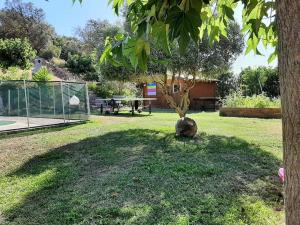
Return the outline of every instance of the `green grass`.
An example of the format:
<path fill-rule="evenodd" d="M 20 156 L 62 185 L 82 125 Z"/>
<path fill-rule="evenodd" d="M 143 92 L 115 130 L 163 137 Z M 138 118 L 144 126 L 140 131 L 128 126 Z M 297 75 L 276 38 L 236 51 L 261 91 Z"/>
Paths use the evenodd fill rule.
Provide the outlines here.
<path fill-rule="evenodd" d="M 157 112 L 150 116 L 127 117 L 117 116 L 93 117 L 93 121 L 86 124 L 65 128 L 56 128 L 1 137 L 0 143 L 0 224 L 152 224 L 258 225 L 272 225 L 283 224 L 283 219 L 281 186 L 276 178 L 277 171 L 282 162 L 281 120 L 272 120 L 237 118 L 223 118 L 214 113 L 193 113 L 189 115 L 197 121 L 199 134 L 195 139 L 174 138 L 174 125 L 178 115 L 168 112 Z"/>

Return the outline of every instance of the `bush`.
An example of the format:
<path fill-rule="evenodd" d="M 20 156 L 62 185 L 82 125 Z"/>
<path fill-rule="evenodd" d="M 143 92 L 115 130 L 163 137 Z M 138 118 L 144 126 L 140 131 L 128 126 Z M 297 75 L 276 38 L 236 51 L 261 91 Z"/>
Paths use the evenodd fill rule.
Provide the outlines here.
<path fill-rule="evenodd" d="M 108 98 L 112 97 L 113 96 L 113 92 L 112 89 L 109 88 L 109 85 L 102 83 L 102 84 L 94 82 L 90 83 L 89 82 L 88 87 L 89 91 L 92 91 L 97 97 Z"/>
<path fill-rule="evenodd" d="M 52 63 L 57 66 L 61 68 L 64 68 L 66 65 L 66 61 L 62 59 L 54 57 L 54 58 L 51 59 L 51 63 Z"/>
<path fill-rule="evenodd" d="M 106 98 L 110 98 L 115 95 L 120 95 L 129 97 L 134 96 L 135 96 L 138 91 L 136 87 L 133 83 L 126 82 L 112 81 L 105 81 L 101 83 L 99 83 L 93 82 L 88 84 L 88 87 L 90 91 L 94 92 L 95 95 L 99 97 Z"/>
<path fill-rule="evenodd" d="M 41 81 L 45 82 L 46 81 L 50 81 L 53 77 L 54 75 L 48 71 L 46 67 L 41 67 L 41 68 L 38 72 L 33 75 L 33 80 L 36 81 Z"/>
<path fill-rule="evenodd" d="M 36 54 L 35 50 L 33 49 L 27 39 L 23 39 L 23 40 L 17 38 L 15 39 L 0 39 L 0 66 L 4 68 L 12 67 L 14 66 L 18 66 L 22 68 L 23 69 L 27 69 L 31 66 Z"/>
<path fill-rule="evenodd" d="M 10 67 L 6 70 L 0 70 L 0 80 L 28 80 L 30 78 L 31 72 L 32 71 L 27 70 L 23 70 L 18 67 Z"/>
<path fill-rule="evenodd" d="M 67 62 L 66 67 L 72 72 L 78 74 L 82 74 L 95 71 L 95 69 L 93 65 L 93 61 L 91 57 L 83 55 L 70 55 L 70 56 Z"/>
<path fill-rule="evenodd" d="M 73 37 L 68 37 L 62 36 L 60 37 L 56 37 L 53 42 L 54 42 L 54 45 L 58 46 L 62 49 L 61 50 L 60 58 L 66 61 L 68 60 L 70 55 L 73 55 L 80 54 L 82 46 L 81 42 L 77 39 Z"/>
<path fill-rule="evenodd" d="M 76 74 L 81 77 L 85 80 L 90 81 L 98 81 L 99 79 L 100 74 L 99 71 L 96 70 L 96 65 L 92 56 L 93 55 L 70 55 L 66 64 L 66 66 L 69 70 L 71 72 Z"/>
<path fill-rule="evenodd" d="M 53 45 L 49 45 L 47 49 L 41 51 L 40 56 L 45 59 L 48 60 L 49 60 L 55 57 L 58 58 L 59 58 L 61 53 L 61 49 L 58 47 Z"/>
<path fill-rule="evenodd" d="M 223 100 L 222 105 L 225 107 L 245 108 L 281 108 L 280 99 L 276 98 L 271 99 L 264 94 L 256 95 L 250 96 L 252 97 L 247 96 L 243 96 L 241 92 L 239 91 L 233 93 L 229 95 Z"/>

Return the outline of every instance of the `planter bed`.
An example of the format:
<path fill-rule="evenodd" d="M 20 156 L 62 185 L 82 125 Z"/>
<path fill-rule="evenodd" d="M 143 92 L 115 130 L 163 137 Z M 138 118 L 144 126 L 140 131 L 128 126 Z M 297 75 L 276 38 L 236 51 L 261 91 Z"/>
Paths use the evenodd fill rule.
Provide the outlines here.
<path fill-rule="evenodd" d="M 281 118 L 281 108 L 231 108 L 223 107 L 225 108 L 221 108 L 219 112 L 219 115 L 225 117 L 240 117 L 259 118 L 264 118 L 277 119 Z"/>

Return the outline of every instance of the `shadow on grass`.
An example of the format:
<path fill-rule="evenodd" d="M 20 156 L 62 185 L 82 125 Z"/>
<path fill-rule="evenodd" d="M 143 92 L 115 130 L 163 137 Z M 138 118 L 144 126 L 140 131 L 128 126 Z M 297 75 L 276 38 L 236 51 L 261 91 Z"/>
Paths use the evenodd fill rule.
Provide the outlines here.
<path fill-rule="evenodd" d="M 22 192 L 29 190 L 24 198 L 4 212 L 4 216 L 7 223 L 20 224 L 160 224 L 174 223 L 184 224 L 188 221 L 192 224 L 229 224 L 238 224 L 239 220 L 251 225 L 251 219 L 265 221 L 273 218 L 277 222 L 272 212 L 267 211 L 277 204 L 279 186 L 269 178 L 276 173 L 278 166 L 281 162 L 268 153 L 238 138 L 221 136 L 212 136 L 201 134 L 199 138 L 186 140 L 176 139 L 173 135 L 145 129 L 135 129 L 108 133 L 101 136 L 90 138 L 54 149 L 45 154 L 33 158 L 16 171 L 6 177 L 11 180 L 8 195 L 12 195 L 11 190 L 21 189 Z M 259 204 L 257 210 L 262 210 L 263 214 L 262 218 L 251 218 L 251 204 Z M 15 187 L 17 180 L 22 180 L 22 187 Z M 31 179 L 38 180 L 32 184 Z"/>
<path fill-rule="evenodd" d="M 101 114 L 103 115 L 99 114 L 102 116 L 111 117 L 124 117 L 127 118 L 125 117 L 129 118 L 142 117 L 147 117 L 153 115 L 148 113 L 148 112 L 139 113 L 135 112 L 133 116 L 131 113 L 132 112 L 121 112 L 117 114 L 112 113 L 110 114 Z"/>
<path fill-rule="evenodd" d="M 81 125 L 89 122 L 87 121 L 84 121 L 76 123 L 56 124 L 47 126 L 34 127 L 29 129 L 23 128 L 25 129 L 22 129 L 9 130 L 2 132 L 0 132 L 0 140 L 8 139 L 14 137 L 22 137 L 37 134 L 54 132 L 61 131 L 65 129 L 70 128 Z"/>
<path fill-rule="evenodd" d="M 165 109 L 159 108 L 153 108 L 152 111 L 152 113 L 161 113 L 161 114 L 165 113 L 170 114 L 168 113 L 173 113 L 177 115 L 177 112 L 173 109 L 169 108 Z M 195 110 L 190 110 L 192 109 L 188 110 L 188 114 L 187 115 L 199 114 L 204 113 L 213 113 L 211 114 L 218 112 L 216 111 L 211 111 Z M 148 111 L 143 111 L 146 112 Z"/>

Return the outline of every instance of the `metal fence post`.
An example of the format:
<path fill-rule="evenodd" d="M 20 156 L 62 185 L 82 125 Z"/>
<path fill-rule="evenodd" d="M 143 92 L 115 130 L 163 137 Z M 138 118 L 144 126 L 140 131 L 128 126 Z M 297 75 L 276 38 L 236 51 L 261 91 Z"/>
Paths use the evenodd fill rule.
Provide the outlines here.
<path fill-rule="evenodd" d="M 27 93 L 26 82 L 27 81 L 23 80 L 24 84 L 24 88 L 25 98 L 26 111 L 27 119 L 28 130 L 30 128 L 29 117 L 29 113 L 28 104 Z"/>
<path fill-rule="evenodd" d="M 63 110 L 63 115 L 64 123 L 66 123 L 65 119 L 65 115 L 64 102 L 63 87 L 63 83 L 64 82 L 60 81 L 61 91 L 62 104 Z"/>
<path fill-rule="evenodd" d="M 11 97 L 10 93 L 11 93 L 9 88 L 8 93 L 8 115 L 10 115 L 11 109 Z"/>
<path fill-rule="evenodd" d="M 68 82 L 68 119 L 70 122 L 70 85 Z"/>
<path fill-rule="evenodd" d="M 53 105 L 54 117 L 56 115 L 56 111 L 55 113 L 56 107 L 56 101 L 55 96 L 56 98 L 55 94 L 55 90 L 54 83 L 53 84 Z"/>
<path fill-rule="evenodd" d="M 29 88 L 28 90 L 26 85 L 27 98 L 26 98 L 28 106 L 28 114 L 30 117 L 30 90 Z"/>
<path fill-rule="evenodd" d="M 85 85 L 86 89 L 86 100 L 87 112 L 89 118 L 90 115 L 90 104 L 89 100 L 88 85 L 86 81 Z"/>
<path fill-rule="evenodd" d="M 39 107 L 40 115 L 42 115 L 42 107 L 41 94 L 41 89 L 39 85 Z"/>
<path fill-rule="evenodd" d="M 18 106 L 18 116 L 20 116 L 20 98 L 19 87 L 17 90 L 18 102 L 17 100 Z"/>

